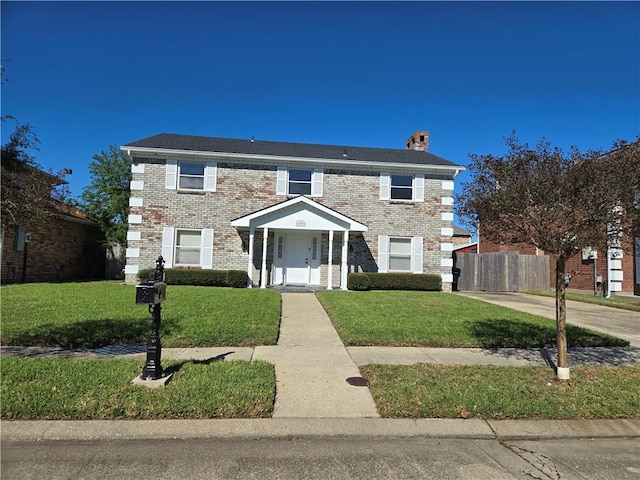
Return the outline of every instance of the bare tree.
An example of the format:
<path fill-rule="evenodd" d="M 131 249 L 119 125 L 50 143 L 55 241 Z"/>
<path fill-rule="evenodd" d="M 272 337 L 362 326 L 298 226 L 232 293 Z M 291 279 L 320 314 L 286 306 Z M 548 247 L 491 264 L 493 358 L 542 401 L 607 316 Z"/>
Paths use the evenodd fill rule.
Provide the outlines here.
<path fill-rule="evenodd" d="M 513 134 L 506 138 L 507 153 L 501 156 L 471 154 L 472 181 L 463 185 L 463 193 L 456 198 L 457 212 L 467 224 L 476 225 L 480 223 L 484 237 L 498 244 L 513 244 L 522 243 L 534 246 L 553 256 L 556 261 L 555 283 L 556 293 L 556 338 L 558 353 L 558 377 L 569 378 L 566 331 L 565 266 L 568 259 L 585 247 L 614 244 L 624 235 L 632 235 L 638 232 L 638 202 L 640 166 L 639 143 L 616 142 L 610 152 L 590 151 L 583 153 L 574 147 L 567 155 L 560 148 L 552 148 L 548 142 L 542 141 L 533 149 L 522 143 Z"/>

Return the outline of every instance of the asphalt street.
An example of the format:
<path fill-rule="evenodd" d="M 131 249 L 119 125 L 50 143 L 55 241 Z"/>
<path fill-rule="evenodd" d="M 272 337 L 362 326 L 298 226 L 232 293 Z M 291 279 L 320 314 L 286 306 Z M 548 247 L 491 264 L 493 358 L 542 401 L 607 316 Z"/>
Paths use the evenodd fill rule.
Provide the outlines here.
<path fill-rule="evenodd" d="M 157 479 L 213 480 L 282 479 L 326 480 L 331 479 L 492 479 L 609 479 L 614 480 L 637 479 L 640 472 L 640 449 L 636 438 L 515 441 L 456 439 L 379 437 L 307 437 L 299 438 L 156 440 L 128 440 L 97 442 L 66 441 L 5 444 L 2 449 L 2 478 L 6 480 L 57 479 L 91 480 L 152 478 Z"/>

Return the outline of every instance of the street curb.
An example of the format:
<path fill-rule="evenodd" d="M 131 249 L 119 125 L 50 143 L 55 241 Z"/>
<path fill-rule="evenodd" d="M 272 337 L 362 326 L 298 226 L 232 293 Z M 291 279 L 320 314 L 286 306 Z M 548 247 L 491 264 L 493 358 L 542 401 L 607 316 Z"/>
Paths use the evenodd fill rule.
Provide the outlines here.
<path fill-rule="evenodd" d="M 640 437 L 640 420 L 627 419 L 617 420 L 507 420 L 453 419 L 387 419 L 365 418 L 323 418 L 319 419 L 299 418 L 267 418 L 261 419 L 157 420 L 105 420 L 83 421 L 46 420 L 38 421 L 2 421 L 0 439 L 5 442 L 68 441 L 175 439 L 217 438 L 221 439 L 315 437 L 420 437 L 511 440 L 519 439 Z"/>

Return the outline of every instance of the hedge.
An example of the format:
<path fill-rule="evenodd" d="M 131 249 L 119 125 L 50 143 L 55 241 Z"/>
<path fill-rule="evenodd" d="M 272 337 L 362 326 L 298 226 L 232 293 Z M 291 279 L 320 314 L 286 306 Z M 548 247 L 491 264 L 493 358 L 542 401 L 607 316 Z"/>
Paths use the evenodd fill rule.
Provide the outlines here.
<path fill-rule="evenodd" d="M 209 270 L 187 269 L 175 269 L 169 268 L 164 270 L 165 278 L 165 282 L 169 285 L 183 285 L 206 286 L 223 287 L 246 288 L 248 283 L 248 277 L 246 271 L 234 270 Z M 139 271 L 138 275 L 139 281 L 146 281 L 149 274 L 155 271 L 154 269 L 144 269 Z"/>
<path fill-rule="evenodd" d="M 440 275 L 434 274 L 389 273 L 349 273 L 347 280 L 347 288 L 351 290 L 409 290 L 432 291 L 442 291 L 442 280 Z"/>

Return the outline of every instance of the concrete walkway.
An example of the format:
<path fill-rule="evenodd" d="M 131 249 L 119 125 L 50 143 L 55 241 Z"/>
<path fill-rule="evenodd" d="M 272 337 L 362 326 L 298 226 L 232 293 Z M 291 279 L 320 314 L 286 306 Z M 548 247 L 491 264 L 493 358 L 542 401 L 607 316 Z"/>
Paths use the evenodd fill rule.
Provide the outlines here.
<path fill-rule="evenodd" d="M 278 345 L 256 347 L 253 358 L 275 364 L 276 382 L 277 390 L 273 418 L 309 418 L 378 417 L 376 407 L 368 388 L 349 384 L 346 379 L 361 377 L 358 368 L 350 356 L 329 319 L 313 293 L 282 293 L 282 315 Z"/>

